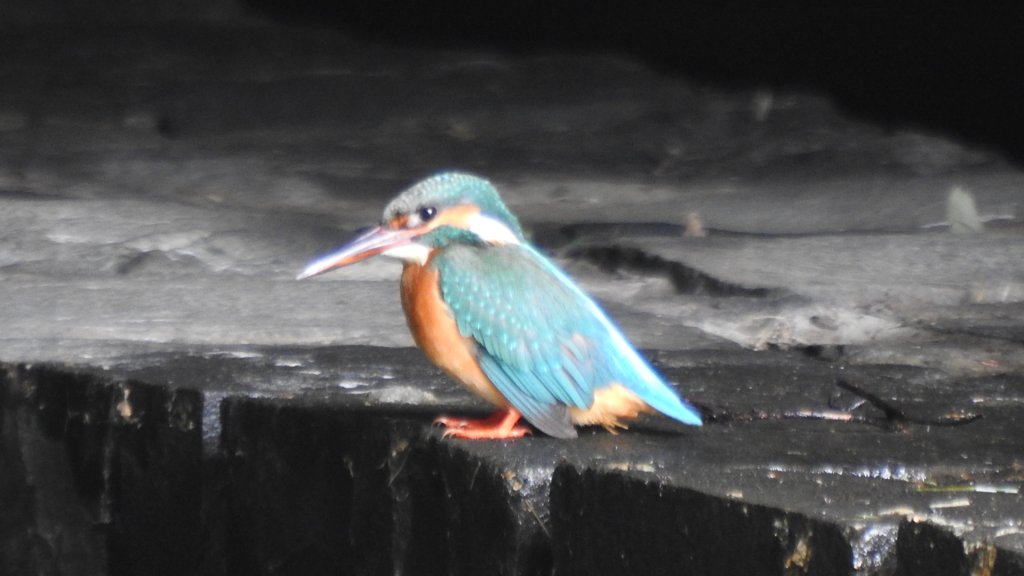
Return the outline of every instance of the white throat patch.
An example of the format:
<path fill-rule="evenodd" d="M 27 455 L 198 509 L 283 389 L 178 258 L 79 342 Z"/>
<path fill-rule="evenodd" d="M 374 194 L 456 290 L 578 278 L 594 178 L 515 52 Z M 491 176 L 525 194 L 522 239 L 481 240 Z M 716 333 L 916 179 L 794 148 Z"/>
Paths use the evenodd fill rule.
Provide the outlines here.
<path fill-rule="evenodd" d="M 401 260 L 405 262 L 414 263 L 423 265 L 427 262 L 432 248 L 414 242 L 397 246 L 381 252 L 381 255 Z"/>
<path fill-rule="evenodd" d="M 508 227 L 498 220 L 482 214 L 478 213 L 470 217 L 468 230 L 485 242 L 493 244 L 519 244 L 519 240 L 513 232 Z"/>

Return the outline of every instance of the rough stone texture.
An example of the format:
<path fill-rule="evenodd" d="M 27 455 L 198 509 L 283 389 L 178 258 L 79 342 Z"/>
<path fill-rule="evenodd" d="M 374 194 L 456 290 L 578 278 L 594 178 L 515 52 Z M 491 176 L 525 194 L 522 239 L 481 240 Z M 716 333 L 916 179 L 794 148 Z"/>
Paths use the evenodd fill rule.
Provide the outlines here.
<path fill-rule="evenodd" d="M 391 449 L 396 448 L 395 458 L 405 456 L 408 449 L 398 450 L 397 445 L 409 445 L 412 435 L 387 418 L 358 415 L 348 411 L 240 400 L 226 402 L 224 444 L 230 465 L 223 497 L 227 501 L 224 528 L 226 573 L 237 574 L 384 574 L 394 565 L 392 496 L 389 490 L 392 478 Z"/>
<path fill-rule="evenodd" d="M 1022 486 L 1024 273 L 1020 221 L 1024 174 L 997 155 L 916 131 L 885 130 L 843 117 L 827 99 L 792 90 L 723 90 L 688 82 L 623 58 L 422 50 L 363 43 L 330 32 L 239 22 L 105 27 L 4 26 L 0 36 L 0 350 L 0 574 L 503 574 L 710 573 L 1023 574 Z M 487 410 L 426 363 L 411 347 L 398 307 L 395 265 L 374 261 L 305 283 L 292 280 L 306 259 L 377 219 L 386 199 L 418 177 L 451 166 L 491 176 L 537 241 L 598 297 L 629 335 L 709 418 L 702 429 L 686 429 L 653 417 L 616 436 L 593 430 L 572 443 L 537 437 L 506 443 L 444 441 L 427 423 L 439 413 Z M 954 186 L 971 192 L 987 231 L 970 237 L 949 235 L 945 201 Z M 696 219 L 708 236 L 682 235 Z"/>
<path fill-rule="evenodd" d="M 329 350 L 251 349 L 248 357 L 135 355 L 130 362 L 101 370 L 41 366 L 11 368 L 4 383 L 2 499 L 18 512 L 4 527 L 5 567 L 24 574 L 60 569 L 75 573 L 379 574 L 465 574 L 630 573 L 667 570 L 682 565 L 699 574 L 755 570 L 771 573 L 929 573 L 930 566 L 990 566 L 994 574 L 1020 574 L 1022 563 L 1019 437 L 1024 433 L 1017 411 L 1024 396 L 1024 379 L 1004 376 L 956 382 L 938 370 L 888 366 L 846 366 L 791 352 L 714 351 L 660 352 L 654 359 L 706 411 L 709 425 L 697 430 L 650 417 L 618 437 L 596 430 L 571 443 L 542 437 L 504 443 L 441 440 L 428 419 L 439 412 L 476 412 L 482 409 L 408 350 L 342 348 Z M 211 427 L 219 428 L 219 441 L 202 439 Z M 381 366 L 405 367 L 382 376 Z"/>
<path fill-rule="evenodd" d="M 111 382 L 90 375 L 51 368 L 9 367 L 3 393 L 3 445 L 5 510 L 18 511 L 2 533 L 5 552 L 2 565 L 8 573 L 129 574 L 177 574 L 194 572 L 201 563 L 196 551 L 203 549 L 200 527 L 204 516 L 201 494 L 204 465 L 201 448 L 201 396 L 193 391 L 126 381 Z"/>

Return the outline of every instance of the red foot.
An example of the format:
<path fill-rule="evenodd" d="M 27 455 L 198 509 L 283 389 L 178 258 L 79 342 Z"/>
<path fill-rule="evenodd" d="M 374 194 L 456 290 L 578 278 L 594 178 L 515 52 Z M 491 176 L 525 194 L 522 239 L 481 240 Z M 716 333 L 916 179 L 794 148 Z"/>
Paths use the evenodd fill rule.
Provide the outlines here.
<path fill-rule="evenodd" d="M 485 419 L 462 419 L 443 416 L 436 418 L 433 423 L 446 427 L 442 437 L 449 437 L 469 439 L 500 439 L 519 438 L 533 433 L 528 427 L 516 425 L 522 416 L 514 409 L 504 407 Z"/>

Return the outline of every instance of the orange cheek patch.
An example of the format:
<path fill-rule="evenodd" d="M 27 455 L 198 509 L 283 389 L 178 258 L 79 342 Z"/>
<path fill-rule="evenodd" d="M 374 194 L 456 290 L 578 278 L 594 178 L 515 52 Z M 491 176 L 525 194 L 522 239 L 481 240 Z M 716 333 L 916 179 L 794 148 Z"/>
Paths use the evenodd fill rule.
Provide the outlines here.
<path fill-rule="evenodd" d="M 470 224 L 470 220 L 476 215 L 480 213 L 479 207 L 469 204 L 459 204 L 441 211 L 433 220 L 419 227 L 424 233 L 435 229 L 442 226 L 449 226 L 464 229 L 468 229 Z M 410 228 L 410 216 L 406 214 L 402 214 L 395 217 L 386 224 L 385 227 L 393 230 Z"/>
<path fill-rule="evenodd" d="M 394 218 L 389 222 L 387 223 L 386 227 L 393 230 L 401 229 L 405 227 L 408 221 L 408 215 L 399 215 Z"/>
<path fill-rule="evenodd" d="M 463 229 L 468 229 L 470 221 L 473 217 L 480 213 L 479 207 L 469 204 L 460 204 L 446 209 L 438 214 L 438 216 L 428 223 L 427 228 L 431 230 L 443 226 L 450 226 Z"/>

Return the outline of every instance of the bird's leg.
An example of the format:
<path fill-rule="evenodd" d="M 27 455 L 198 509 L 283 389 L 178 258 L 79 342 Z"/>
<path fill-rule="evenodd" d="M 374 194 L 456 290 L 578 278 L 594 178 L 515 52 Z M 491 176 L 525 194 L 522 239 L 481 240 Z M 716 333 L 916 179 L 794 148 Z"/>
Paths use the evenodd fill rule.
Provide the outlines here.
<path fill-rule="evenodd" d="M 433 423 L 446 427 L 443 437 L 451 437 L 469 439 L 498 439 L 519 438 L 532 433 L 527 426 L 516 426 L 521 417 L 518 411 L 512 408 L 502 408 L 485 419 L 462 419 L 443 416 L 437 418 Z"/>

